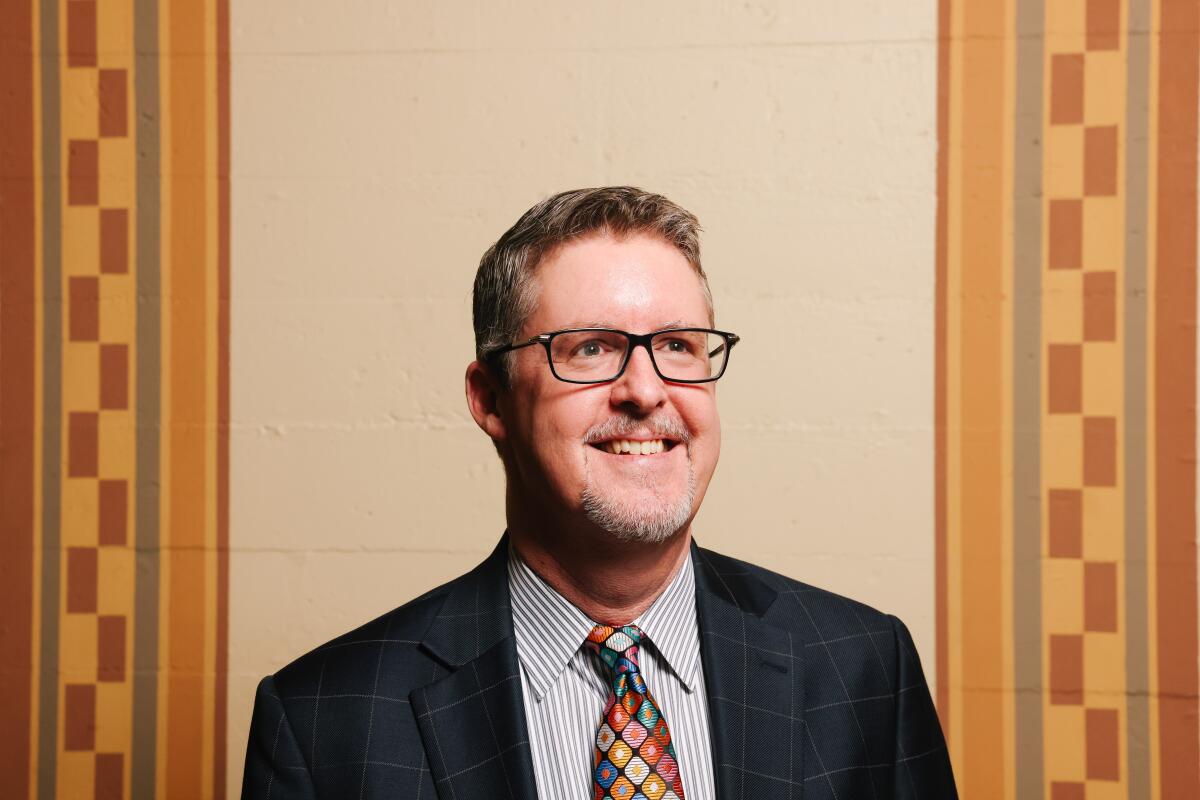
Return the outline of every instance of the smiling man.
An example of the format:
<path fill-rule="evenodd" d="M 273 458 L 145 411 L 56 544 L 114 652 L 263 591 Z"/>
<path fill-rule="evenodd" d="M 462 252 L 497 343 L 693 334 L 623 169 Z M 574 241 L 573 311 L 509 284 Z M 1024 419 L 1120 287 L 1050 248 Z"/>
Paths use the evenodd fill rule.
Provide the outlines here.
<path fill-rule="evenodd" d="M 610 798 L 617 800 L 743 798 L 955 798 L 944 741 L 911 638 L 900 621 L 854 601 L 697 547 L 691 527 L 718 462 L 721 433 L 715 392 L 739 337 L 718 329 L 700 257 L 696 217 L 663 197 L 626 186 L 563 192 L 534 206 L 484 254 L 475 280 L 474 311 L 477 357 L 466 369 L 466 396 L 471 415 L 492 440 L 506 469 L 506 531 L 492 555 L 473 571 L 298 659 L 259 685 L 246 763 L 243 797 Z"/>

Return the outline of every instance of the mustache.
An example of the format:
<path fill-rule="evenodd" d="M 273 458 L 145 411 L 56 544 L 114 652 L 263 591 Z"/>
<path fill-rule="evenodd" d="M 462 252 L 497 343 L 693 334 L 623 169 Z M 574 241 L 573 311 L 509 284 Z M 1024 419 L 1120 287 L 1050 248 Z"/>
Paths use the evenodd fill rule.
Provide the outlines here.
<path fill-rule="evenodd" d="M 592 444 L 618 438 L 657 438 L 668 439 L 685 444 L 690 442 L 691 434 L 679 418 L 664 416 L 642 418 L 622 417 L 615 417 L 593 426 L 585 432 L 585 443 Z"/>

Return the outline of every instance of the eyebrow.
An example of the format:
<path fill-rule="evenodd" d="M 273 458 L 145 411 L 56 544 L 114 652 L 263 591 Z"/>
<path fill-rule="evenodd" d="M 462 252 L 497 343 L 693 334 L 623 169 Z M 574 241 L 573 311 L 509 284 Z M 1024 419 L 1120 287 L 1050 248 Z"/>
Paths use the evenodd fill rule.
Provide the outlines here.
<path fill-rule="evenodd" d="M 593 320 L 583 322 L 571 323 L 560 329 L 564 330 L 578 328 L 596 328 L 621 329 L 617 325 L 609 321 L 597 321 Z M 652 330 L 656 331 L 675 328 L 700 327 L 707 327 L 704 325 L 695 325 L 678 320 L 671 320 L 660 325 Z"/>

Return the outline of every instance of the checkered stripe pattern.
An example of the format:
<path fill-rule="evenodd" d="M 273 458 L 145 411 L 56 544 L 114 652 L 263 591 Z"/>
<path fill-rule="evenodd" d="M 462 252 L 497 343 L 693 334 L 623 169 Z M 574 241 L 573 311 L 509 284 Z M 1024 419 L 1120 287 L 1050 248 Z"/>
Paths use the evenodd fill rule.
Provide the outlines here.
<path fill-rule="evenodd" d="M 683 800 L 684 792 L 675 751 L 668 726 L 640 671 L 637 658 L 642 632 L 636 625 L 627 625 L 619 628 L 597 625 L 589 634 L 584 644 L 599 656 L 612 672 L 612 683 L 602 722 L 597 733 L 594 760 L 594 800 Z"/>
<path fill-rule="evenodd" d="M 1049 797 L 1055 800 L 1108 796 L 1121 779 L 1124 680 L 1117 668 L 1126 659 L 1120 616 L 1124 548 L 1122 471 L 1119 457 L 1123 407 L 1124 343 L 1121 336 L 1123 261 L 1122 123 L 1125 119 L 1125 40 L 1119 2 L 1106 0 L 1052 7 L 1057 20 L 1046 37 L 1049 90 L 1044 179 L 1048 226 L 1043 275 L 1045 304 L 1043 342 L 1046 371 L 1043 461 L 1044 554 L 1043 583 L 1043 651 L 1050 689 L 1045 707 L 1044 760 Z"/>
<path fill-rule="evenodd" d="M 93 797 L 122 797 L 130 745 L 127 723 L 132 707 L 129 660 L 132 633 L 134 554 L 128 535 L 135 429 L 130 403 L 130 357 L 135 335 L 130 310 L 136 307 L 136 293 L 129 267 L 130 213 L 136 156 L 130 130 L 131 37 L 120 25 L 108 24 L 130 11 L 102 7 L 94 0 L 69 0 L 65 4 L 66 56 L 62 82 L 62 132 L 66 147 L 66 189 L 62 211 L 63 275 L 66 312 L 62 398 L 66 439 L 62 507 L 62 567 L 66 585 L 59 641 L 89 643 L 84 647 L 63 647 L 60 658 L 62 748 L 59 771 L 65 792 L 82 791 Z"/>

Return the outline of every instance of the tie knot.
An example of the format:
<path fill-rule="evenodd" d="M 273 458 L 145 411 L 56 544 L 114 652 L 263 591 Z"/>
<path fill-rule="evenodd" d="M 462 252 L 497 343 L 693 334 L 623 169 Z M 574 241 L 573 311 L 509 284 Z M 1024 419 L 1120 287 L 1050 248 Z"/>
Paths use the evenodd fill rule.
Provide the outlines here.
<path fill-rule="evenodd" d="M 625 672 L 638 673 L 637 655 L 642 634 L 641 630 L 633 624 L 620 627 L 598 625 L 593 628 L 584 643 L 600 656 L 603 661 L 618 675 Z"/>

